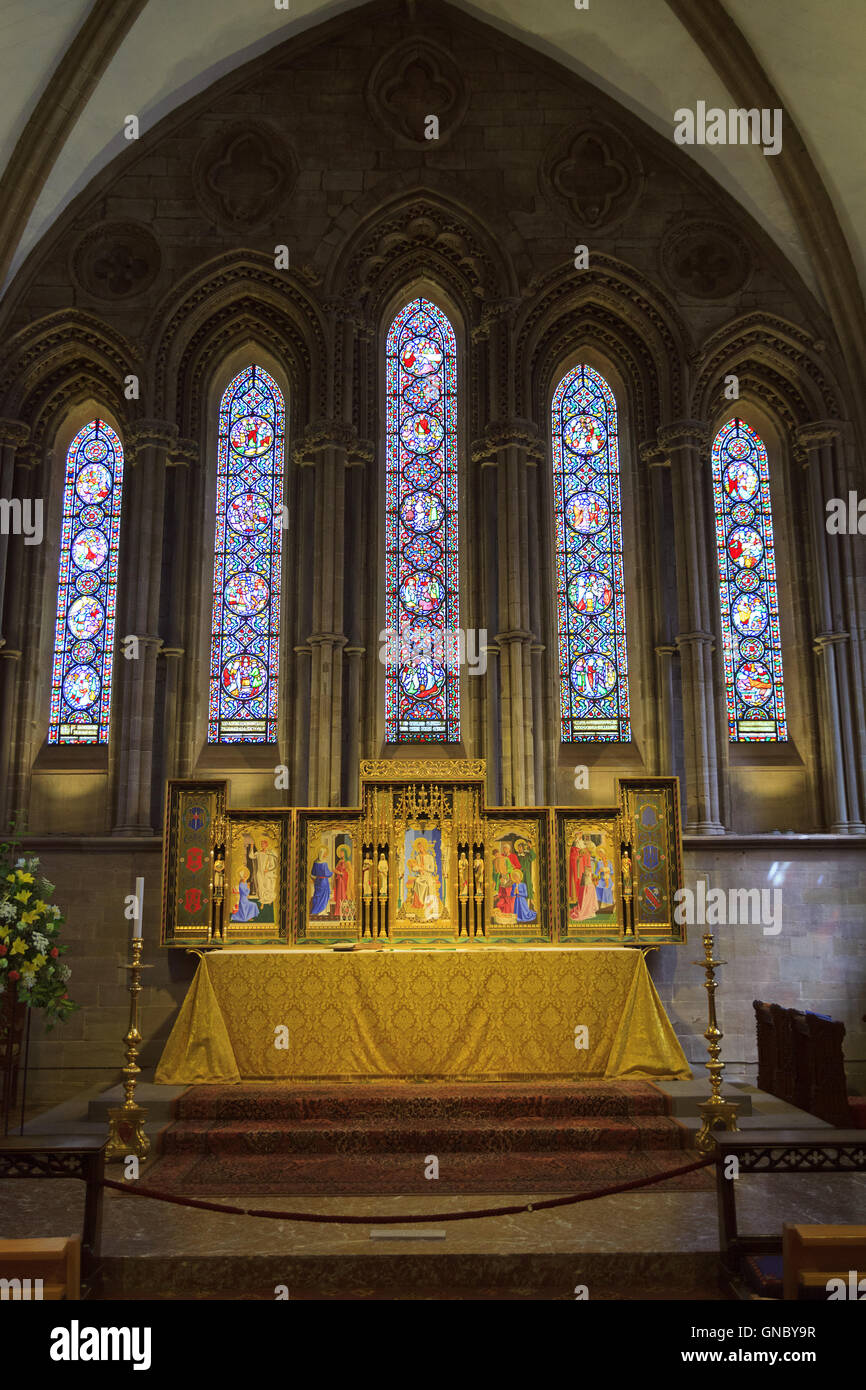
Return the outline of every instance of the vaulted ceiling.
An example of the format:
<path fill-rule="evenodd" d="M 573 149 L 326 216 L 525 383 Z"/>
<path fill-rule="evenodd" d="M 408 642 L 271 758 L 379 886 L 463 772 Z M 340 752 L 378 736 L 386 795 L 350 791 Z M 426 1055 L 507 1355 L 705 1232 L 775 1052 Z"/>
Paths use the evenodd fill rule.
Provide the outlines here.
<path fill-rule="evenodd" d="M 866 91 L 861 76 L 866 64 L 863 0 L 723 0 L 591 0 L 586 10 L 566 0 L 481 0 L 459 7 L 541 51 L 592 82 L 661 132 L 671 136 L 678 107 L 762 105 L 755 97 L 777 95 L 786 112 L 786 146 L 776 158 L 750 146 L 691 146 L 682 157 L 694 159 L 757 218 L 837 319 L 853 289 L 861 313 L 866 274 Z M 0 76 L 4 98 L 0 112 L 0 227 L 7 282 L 62 210 L 125 145 L 121 131 L 127 114 L 137 114 L 143 131 L 227 72 L 324 20 L 357 7 L 352 1 L 290 0 L 286 10 L 268 0 L 23 0 L 5 0 L 0 25 Z M 848 262 L 848 282 L 829 290 L 822 255 Z M 419 14 L 439 0 L 402 0 Z M 826 218 L 836 224 L 836 241 L 827 245 Z"/>

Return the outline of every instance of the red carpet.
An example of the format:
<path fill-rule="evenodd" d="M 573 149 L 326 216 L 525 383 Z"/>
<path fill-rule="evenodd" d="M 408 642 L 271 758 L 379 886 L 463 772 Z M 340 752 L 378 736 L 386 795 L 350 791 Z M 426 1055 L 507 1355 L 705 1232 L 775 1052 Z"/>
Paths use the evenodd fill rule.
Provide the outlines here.
<path fill-rule="evenodd" d="M 670 1170 L 699 1156 L 683 1147 L 689 1133 L 667 1114 L 667 1098 L 649 1083 L 590 1081 L 576 1084 L 392 1085 L 285 1086 L 278 1083 L 191 1087 L 177 1102 L 175 1122 L 160 1135 L 157 1162 L 146 1172 L 146 1185 L 189 1196 L 336 1196 L 577 1193 Z M 709 1190 L 713 1178 L 704 1170 L 670 1181 L 665 1191 Z M 425 1178 L 426 1156 L 439 1158 L 439 1180 Z"/>

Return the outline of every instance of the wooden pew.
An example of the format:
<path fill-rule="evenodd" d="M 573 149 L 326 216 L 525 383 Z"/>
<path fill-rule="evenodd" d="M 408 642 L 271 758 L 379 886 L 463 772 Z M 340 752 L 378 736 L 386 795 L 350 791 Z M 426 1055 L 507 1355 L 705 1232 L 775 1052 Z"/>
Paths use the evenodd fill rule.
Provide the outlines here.
<path fill-rule="evenodd" d="M 0 1300 L 41 1301 L 78 1300 L 81 1294 L 80 1279 L 81 1242 L 78 1237 L 36 1239 L 0 1240 Z"/>
<path fill-rule="evenodd" d="M 743 1280 L 744 1261 L 751 1256 L 778 1255 L 783 1253 L 782 1235 L 742 1236 L 738 1231 L 736 1201 L 739 1182 L 749 1174 L 774 1174 L 781 1178 L 788 1173 L 866 1173 L 866 1131 L 841 1129 L 779 1130 L 750 1129 L 736 1134 L 716 1132 L 716 1182 L 720 1253 L 723 1281 L 738 1298 L 748 1297 Z M 728 1159 L 736 1157 L 739 1174 L 737 1179 L 727 1177 Z"/>
<path fill-rule="evenodd" d="M 783 1296 L 786 1301 L 809 1297 L 827 1300 L 827 1281 L 834 1277 L 842 1280 L 849 1298 L 852 1272 L 855 1294 L 859 1293 L 856 1286 L 866 1275 L 866 1226 L 810 1225 L 783 1223 Z M 862 1295 L 866 1302 L 866 1286 Z"/>
<path fill-rule="evenodd" d="M 102 1220 L 103 1181 L 105 1173 L 105 1158 L 106 1136 L 44 1135 L 0 1136 L 0 1179 L 25 1178 L 81 1179 L 86 1185 L 83 1231 L 81 1246 L 81 1272 L 85 1298 L 93 1287 L 98 1275 Z"/>

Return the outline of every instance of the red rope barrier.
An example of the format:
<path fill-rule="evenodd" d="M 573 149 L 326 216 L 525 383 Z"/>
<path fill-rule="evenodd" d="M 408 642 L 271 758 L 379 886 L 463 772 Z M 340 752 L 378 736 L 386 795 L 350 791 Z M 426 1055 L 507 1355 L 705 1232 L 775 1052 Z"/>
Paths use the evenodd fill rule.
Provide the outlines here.
<path fill-rule="evenodd" d="M 102 1185 L 129 1195 L 163 1201 L 172 1204 L 220 1213 L 309 1223 L 375 1225 L 454 1221 L 517 1214 L 565 1206 L 637 1189 L 690 1173 L 715 1163 L 715 1155 L 709 1156 L 667 1172 L 582 1194 L 517 1205 L 457 1212 L 375 1216 L 349 1215 L 330 1215 L 246 1208 L 176 1196 L 104 1178 Z"/>

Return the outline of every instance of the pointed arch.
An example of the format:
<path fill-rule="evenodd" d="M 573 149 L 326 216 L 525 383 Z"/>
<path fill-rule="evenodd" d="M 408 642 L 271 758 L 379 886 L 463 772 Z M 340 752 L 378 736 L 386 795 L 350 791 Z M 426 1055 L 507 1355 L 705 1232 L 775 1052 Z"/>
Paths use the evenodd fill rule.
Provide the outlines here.
<path fill-rule="evenodd" d="M 558 639 L 559 643 L 561 740 L 591 742 L 631 741 L 624 585 L 623 577 L 621 503 L 616 402 L 608 383 L 595 369 L 584 364 L 576 366 L 560 381 L 553 396 L 552 419 Z"/>
<path fill-rule="evenodd" d="M 120 438 L 104 420 L 95 418 L 78 431 L 67 450 L 48 732 L 48 744 L 105 744 L 109 742 L 124 455 Z"/>
<path fill-rule="evenodd" d="M 719 578 L 725 685 L 729 737 L 732 742 L 786 742 L 787 730 L 767 448 L 755 430 L 740 418 L 732 418 L 717 433 L 711 453 Z"/>
<path fill-rule="evenodd" d="M 385 616 L 391 647 L 385 673 L 385 742 L 453 743 L 460 740 L 457 371 L 456 337 L 448 317 L 431 300 L 418 296 L 405 305 L 393 320 L 386 340 L 386 541 Z"/>
<path fill-rule="evenodd" d="M 219 415 L 211 655 L 207 739 L 208 743 L 277 742 L 277 735 L 285 413 L 282 394 L 275 380 L 263 368 L 252 364 L 234 378 L 222 396 Z"/>

